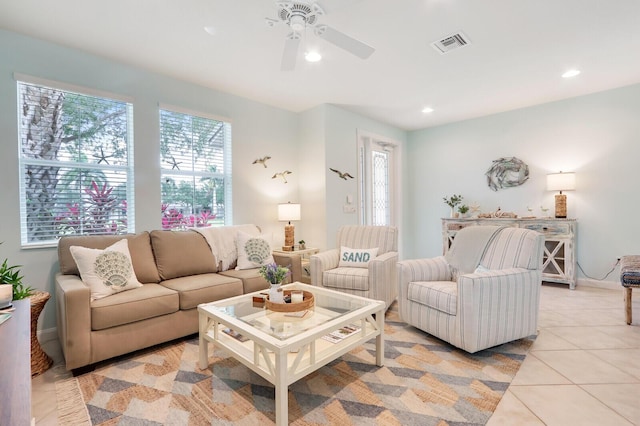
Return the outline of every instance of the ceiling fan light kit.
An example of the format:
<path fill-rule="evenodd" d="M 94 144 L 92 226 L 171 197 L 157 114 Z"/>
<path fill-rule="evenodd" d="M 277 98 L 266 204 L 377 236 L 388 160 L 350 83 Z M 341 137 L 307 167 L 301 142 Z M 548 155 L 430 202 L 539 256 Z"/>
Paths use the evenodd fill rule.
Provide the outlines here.
<path fill-rule="evenodd" d="M 295 68 L 301 38 L 301 33 L 310 28 L 314 30 L 315 35 L 344 50 L 362 59 L 367 59 L 376 49 L 346 34 L 326 25 L 320 25 L 319 20 L 325 13 L 321 6 L 316 2 L 308 0 L 298 0 L 296 1 L 276 1 L 278 19 L 266 18 L 267 25 L 273 27 L 278 23 L 283 23 L 293 31 L 286 36 L 281 65 L 281 70 L 289 71 Z M 314 62 L 319 60 L 318 55 L 316 61 L 307 59 L 307 61 Z"/>

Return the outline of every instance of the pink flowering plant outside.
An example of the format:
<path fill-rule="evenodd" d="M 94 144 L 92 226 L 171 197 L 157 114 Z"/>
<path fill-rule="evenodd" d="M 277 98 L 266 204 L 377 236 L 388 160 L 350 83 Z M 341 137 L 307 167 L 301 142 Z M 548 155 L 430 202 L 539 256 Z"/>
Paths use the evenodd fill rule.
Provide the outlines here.
<path fill-rule="evenodd" d="M 275 263 L 269 263 L 261 267 L 259 271 L 260 275 L 271 284 L 280 284 L 291 274 L 288 268 L 278 265 Z"/>

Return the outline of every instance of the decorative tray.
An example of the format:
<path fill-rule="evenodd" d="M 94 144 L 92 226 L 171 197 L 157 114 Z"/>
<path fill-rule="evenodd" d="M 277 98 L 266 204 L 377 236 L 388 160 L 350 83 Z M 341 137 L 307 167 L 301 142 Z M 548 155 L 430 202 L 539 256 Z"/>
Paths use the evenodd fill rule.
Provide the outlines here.
<path fill-rule="evenodd" d="M 266 302 L 266 309 L 277 312 L 296 312 L 312 308 L 314 305 L 314 298 L 313 293 L 307 291 L 303 291 L 303 301 L 295 303 L 276 303 L 270 302 L 267 297 Z M 291 296 L 291 290 L 284 290 L 284 296 Z"/>

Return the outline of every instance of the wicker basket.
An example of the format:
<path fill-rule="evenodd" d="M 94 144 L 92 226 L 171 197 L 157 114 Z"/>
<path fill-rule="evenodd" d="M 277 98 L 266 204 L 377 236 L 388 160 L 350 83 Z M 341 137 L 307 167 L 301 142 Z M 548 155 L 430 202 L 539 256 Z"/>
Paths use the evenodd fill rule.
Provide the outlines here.
<path fill-rule="evenodd" d="M 47 370 L 52 365 L 53 361 L 42 349 L 37 338 L 37 325 L 39 317 L 46 303 L 50 299 L 50 293 L 42 291 L 36 291 L 29 297 L 31 306 L 31 373 L 32 377 L 40 374 Z"/>
<path fill-rule="evenodd" d="M 307 291 L 303 291 L 303 301 L 296 303 L 276 303 L 270 302 L 267 298 L 266 303 L 266 309 L 276 312 L 296 312 L 312 308 L 314 305 L 314 297 L 312 293 Z M 291 295 L 291 290 L 284 290 L 284 296 Z"/>

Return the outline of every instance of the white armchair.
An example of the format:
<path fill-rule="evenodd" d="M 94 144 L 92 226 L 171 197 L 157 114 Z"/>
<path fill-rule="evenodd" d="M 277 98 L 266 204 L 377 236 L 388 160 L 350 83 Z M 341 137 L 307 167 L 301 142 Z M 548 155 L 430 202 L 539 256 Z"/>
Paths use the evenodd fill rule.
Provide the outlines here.
<path fill-rule="evenodd" d="M 407 260 L 398 262 L 398 295 L 399 315 L 403 321 L 470 353 L 532 335 L 537 333 L 544 239 L 542 234 L 526 229 L 509 227 L 476 226 L 464 228 L 458 232 L 447 255 L 429 259 Z"/>
<path fill-rule="evenodd" d="M 310 256 L 311 280 L 312 285 L 320 286 L 347 293 L 378 300 L 385 301 L 387 309 L 397 296 L 396 267 L 398 259 L 397 247 L 398 233 L 397 228 L 384 226 L 342 226 L 338 231 L 336 248 Z M 347 247 L 351 249 L 378 249 L 377 256 L 370 260 L 365 267 L 339 267 L 340 259 L 340 247 Z"/>

